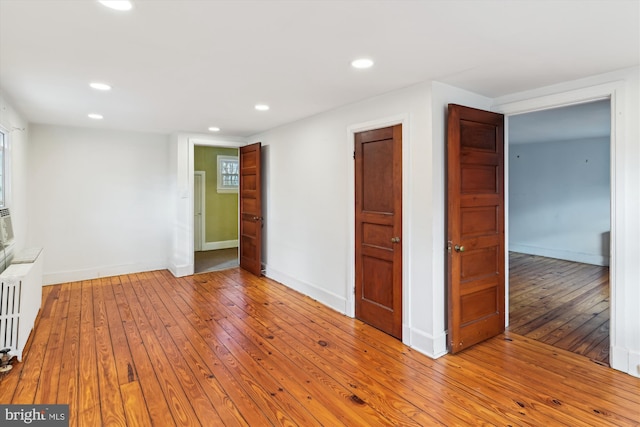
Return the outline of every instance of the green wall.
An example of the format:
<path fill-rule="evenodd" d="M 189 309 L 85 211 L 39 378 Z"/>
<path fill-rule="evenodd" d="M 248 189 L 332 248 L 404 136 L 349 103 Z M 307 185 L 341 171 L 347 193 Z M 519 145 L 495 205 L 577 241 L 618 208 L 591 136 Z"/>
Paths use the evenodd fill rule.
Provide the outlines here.
<path fill-rule="evenodd" d="M 238 156 L 238 149 L 200 146 L 194 146 L 194 171 L 205 171 L 206 175 L 205 187 L 206 189 L 205 212 L 205 242 L 214 242 L 232 240 L 238 240 L 238 193 L 217 193 L 217 155 Z"/>

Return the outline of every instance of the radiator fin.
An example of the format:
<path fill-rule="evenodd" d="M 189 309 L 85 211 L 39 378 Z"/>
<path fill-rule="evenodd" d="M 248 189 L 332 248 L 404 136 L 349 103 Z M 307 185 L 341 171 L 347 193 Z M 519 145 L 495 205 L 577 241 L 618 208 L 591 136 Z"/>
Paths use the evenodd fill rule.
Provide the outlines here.
<path fill-rule="evenodd" d="M 0 285 L 0 349 L 8 348 L 15 352 L 19 347 L 19 327 L 20 309 L 21 289 L 22 281 L 13 282 L 5 280 Z"/>

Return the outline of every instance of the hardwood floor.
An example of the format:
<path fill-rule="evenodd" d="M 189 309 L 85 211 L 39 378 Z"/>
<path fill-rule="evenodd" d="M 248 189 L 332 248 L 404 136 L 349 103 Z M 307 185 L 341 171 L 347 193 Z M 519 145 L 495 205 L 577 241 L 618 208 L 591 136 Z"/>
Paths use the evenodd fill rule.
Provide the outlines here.
<path fill-rule="evenodd" d="M 609 365 L 609 268 L 605 267 L 517 253 L 510 253 L 509 262 L 510 331 L 587 357 L 602 364 Z"/>
<path fill-rule="evenodd" d="M 503 425 L 640 426 L 640 380 L 594 363 L 585 358 L 512 333 L 506 333 L 454 356 L 448 354 L 434 361 L 361 322 L 342 315 L 271 280 L 249 275 L 238 268 L 176 279 L 166 270 L 45 287 L 44 304 L 23 363 L 18 363 L 0 382 L 0 403 L 69 403 L 71 426 L 125 425 L 136 426 L 198 426 L 238 425 L 363 426 Z"/>
<path fill-rule="evenodd" d="M 229 268 L 237 267 L 239 264 L 238 248 L 226 248 L 228 249 L 223 249 L 203 251 L 196 251 L 194 254 L 194 273 L 197 274 L 206 272 L 223 270 Z"/>

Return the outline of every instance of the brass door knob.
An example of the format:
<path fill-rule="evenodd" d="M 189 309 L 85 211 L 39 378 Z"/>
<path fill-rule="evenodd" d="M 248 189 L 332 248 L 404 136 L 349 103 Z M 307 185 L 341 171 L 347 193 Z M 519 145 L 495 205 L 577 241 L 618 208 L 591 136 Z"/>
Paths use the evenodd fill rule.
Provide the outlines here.
<path fill-rule="evenodd" d="M 463 252 L 465 251 L 465 247 L 463 246 L 455 245 L 454 248 L 455 251 L 458 252 Z"/>

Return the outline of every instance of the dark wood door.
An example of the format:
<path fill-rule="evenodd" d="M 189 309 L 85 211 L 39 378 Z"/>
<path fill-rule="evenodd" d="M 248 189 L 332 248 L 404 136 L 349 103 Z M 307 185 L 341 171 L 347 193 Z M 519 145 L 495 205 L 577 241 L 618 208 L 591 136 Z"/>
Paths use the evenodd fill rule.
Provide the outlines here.
<path fill-rule="evenodd" d="M 261 189 L 261 143 L 257 143 L 240 148 L 240 178 L 239 182 L 240 224 L 240 267 L 256 275 L 261 276 L 262 217 Z"/>
<path fill-rule="evenodd" d="M 402 230 L 402 128 L 400 124 L 392 127 L 357 133 L 355 137 L 355 255 L 355 297 L 356 301 L 355 312 L 357 318 L 397 338 L 402 339 L 402 246 L 401 242 Z"/>
<path fill-rule="evenodd" d="M 448 117 L 448 169 L 447 173 L 448 201 L 447 227 L 448 231 L 448 317 L 449 351 L 455 353 L 504 331 L 505 325 L 505 263 L 504 230 L 504 173 L 503 168 L 504 120 L 503 115 L 451 104 Z"/>

